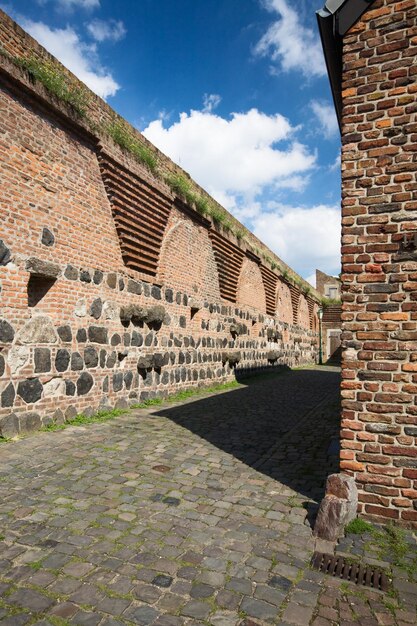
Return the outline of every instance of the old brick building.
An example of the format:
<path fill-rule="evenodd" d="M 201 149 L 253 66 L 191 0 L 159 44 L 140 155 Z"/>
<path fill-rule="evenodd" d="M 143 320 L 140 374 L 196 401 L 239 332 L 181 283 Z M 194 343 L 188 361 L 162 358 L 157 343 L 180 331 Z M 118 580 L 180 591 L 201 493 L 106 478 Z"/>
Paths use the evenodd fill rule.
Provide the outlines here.
<path fill-rule="evenodd" d="M 233 378 L 238 372 L 314 362 L 317 357 L 317 326 L 318 294 L 221 207 L 182 171 L 83 85 L 7 16 L 0 11 L 0 364 L 0 436 L 7 437 L 81 412 L 92 412 L 101 407 L 122 406 L 188 386 L 204 385 Z"/>
<path fill-rule="evenodd" d="M 342 261 L 343 311 L 342 315 L 343 369 L 342 395 L 343 399 L 341 469 L 353 475 L 360 490 L 359 511 L 366 516 L 417 525 L 417 404 L 417 165 L 417 6 L 415 0 L 396 0 L 354 1 L 330 0 L 319 14 L 319 21 L 329 74 L 342 133 Z"/>

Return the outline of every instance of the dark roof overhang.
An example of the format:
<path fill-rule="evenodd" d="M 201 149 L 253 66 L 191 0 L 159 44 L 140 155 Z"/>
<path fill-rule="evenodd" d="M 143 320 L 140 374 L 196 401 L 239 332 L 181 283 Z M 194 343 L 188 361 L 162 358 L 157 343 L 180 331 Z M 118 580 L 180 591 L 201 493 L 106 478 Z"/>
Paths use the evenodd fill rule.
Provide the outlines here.
<path fill-rule="evenodd" d="M 341 95 L 342 87 L 342 49 L 343 37 L 348 30 L 353 26 L 363 13 L 364 13 L 375 0 L 327 0 L 323 8 L 316 12 L 321 39 L 330 83 L 335 107 L 340 129 L 341 125 L 342 109 L 342 99 Z"/>

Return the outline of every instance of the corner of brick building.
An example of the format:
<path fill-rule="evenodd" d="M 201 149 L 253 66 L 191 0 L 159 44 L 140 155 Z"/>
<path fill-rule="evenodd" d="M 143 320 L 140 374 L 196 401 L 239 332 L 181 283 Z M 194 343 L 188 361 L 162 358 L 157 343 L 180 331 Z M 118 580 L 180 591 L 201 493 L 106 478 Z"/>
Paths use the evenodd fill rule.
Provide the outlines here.
<path fill-rule="evenodd" d="M 377 0 L 344 37 L 343 47 L 342 184 L 342 272 L 343 292 L 342 337 L 343 344 L 342 383 L 341 470 L 354 475 L 359 491 L 359 514 L 379 521 L 390 520 L 405 525 L 417 527 L 417 410 L 416 406 L 417 378 L 417 127 L 416 119 L 417 105 L 417 6 L 414 0 Z"/>

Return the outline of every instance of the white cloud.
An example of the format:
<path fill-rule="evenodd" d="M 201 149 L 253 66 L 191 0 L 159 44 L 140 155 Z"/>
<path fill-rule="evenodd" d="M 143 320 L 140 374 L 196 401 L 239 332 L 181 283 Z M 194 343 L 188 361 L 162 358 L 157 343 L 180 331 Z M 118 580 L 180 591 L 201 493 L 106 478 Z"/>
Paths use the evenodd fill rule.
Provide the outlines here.
<path fill-rule="evenodd" d="M 87 29 L 90 34 L 96 41 L 101 42 L 108 40 L 109 41 L 116 42 L 122 39 L 126 34 L 126 29 L 122 21 L 115 20 L 111 19 L 107 21 L 99 19 L 95 19 L 86 25 Z"/>
<path fill-rule="evenodd" d="M 315 164 L 316 156 L 309 151 L 307 147 L 294 139 L 295 130 L 286 118 L 279 114 L 267 115 L 254 108 L 244 113 L 233 113 L 228 120 L 210 112 L 192 110 L 189 114 L 181 112 L 179 120 L 165 129 L 161 120 L 152 121 L 143 132 L 146 137 L 187 171 L 220 202 L 231 209 L 238 204 L 247 206 L 268 187 L 285 187 L 293 189 L 303 187 L 303 178 Z M 276 146 L 281 141 L 281 147 Z"/>
<path fill-rule="evenodd" d="M 58 28 L 54 30 L 42 22 L 36 22 L 22 18 L 19 21 L 22 27 L 27 31 L 66 67 L 98 95 L 104 98 L 114 95 L 119 88 L 119 86 L 112 76 L 100 65 L 96 44 L 87 45 L 69 25 L 63 29 Z"/>
<path fill-rule="evenodd" d="M 262 212 L 253 219 L 253 232 L 265 243 L 292 267 L 296 268 L 299 273 L 311 279 L 312 271 L 317 268 L 331 274 L 338 273 L 340 264 L 340 243 L 341 221 L 340 208 L 337 206 L 319 205 L 306 208 L 281 205 L 277 205 L 275 212 Z"/>
<path fill-rule="evenodd" d="M 49 1 L 53 1 L 57 6 L 57 8 L 65 11 L 69 12 L 77 8 L 88 10 L 92 10 L 100 7 L 100 0 L 37 0 L 38 4 L 45 5 Z"/>
<path fill-rule="evenodd" d="M 304 279 L 311 284 L 315 289 L 316 287 L 316 274 L 314 273 L 309 276 L 308 276 Z M 317 269 L 319 269 L 318 267 Z"/>
<path fill-rule="evenodd" d="M 278 14 L 278 20 L 274 21 L 260 40 L 255 48 L 255 53 L 261 56 L 269 56 L 271 60 L 279 64 L 282 70 L 287 72 L 295 70 L 301 71 L 306 77 L 326 75 L 326 71 L 321 43 L 318 33 L 300 23 L 299 14 L 284 0 L 264 0 L 264 4 L 267 10 Z"/>
<path fill-rule="evenodd" d="M 217 108 L 221 101 L 221 97 L 217 94 L 204 94 L 203 101 L 203 112 L 211 112 L 215 109 Z"/>
<path fill-rule="evenodd" d="M 334 106 L 328 103 L 316 100 L 311 100 L 310 106 L 319 123 L 320 128 L 323 133 L 325 138 L 330 139 L 338 135 L 339 131 L 339 128 Z"/>

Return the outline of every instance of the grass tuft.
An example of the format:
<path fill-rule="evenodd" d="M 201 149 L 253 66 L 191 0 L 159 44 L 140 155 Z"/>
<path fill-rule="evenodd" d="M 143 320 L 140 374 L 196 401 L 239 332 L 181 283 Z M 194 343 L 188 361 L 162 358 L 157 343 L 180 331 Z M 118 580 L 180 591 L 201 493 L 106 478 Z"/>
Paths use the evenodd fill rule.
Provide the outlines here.
<path fill-rule="evenodd" d="M 165 403 L 171 403 L 180 402 L 199 395 L 207 393 L 212 393 L 237 388 L 242 385 L 236 381 L 230 381 L 230 382 L 214 385 L 207 387 L 184 390 L 164 398 L 157 398 L 146 400 L 143 402 L 130 406 L 134 409 L 146 408 L 150 406 L 161 405 Z"/>
<path fill-rule="evenodd" d="M 154 174 L 157 170 L 158 161 L 152 150 L 140 142 L 126 126 L 125 124 L 117 120 L 115 120 L 106 126 L 106 130 L 115 143 L 128 152 L 140 163 L 144 165 Z"/>
<path fill-rule="evenodd" d="M 115 418 L 126 413 L 128 409 L 114 409 L 107 411 L 100 411 L 89 417 L 82 414 L 77 415 L 63 424 L 51 424 L 44 427 L 40 430 L 49 432 L 52 431 L 63 430 L 69 426 L 82 426 L 95 423 L 103 423 Z"/>
<path fill-rule="evenodd" d="M 196 199 L 196 195 L 193 191 L 191 183 L 186 177 L 180 174 L 176 173 L 171 173 L 165 176 L 165 180 L 173 192 L 177 195 L 183 199 L 191 206 L 195 203 Z"/>
<path fill-rule="evenodd" d="M 348 523 L 345 528 L 345 534 L 362 534 L 368 532 L 372 532 L 374 529 L 373 525 L 360 518 L 357 518 Z"/>

